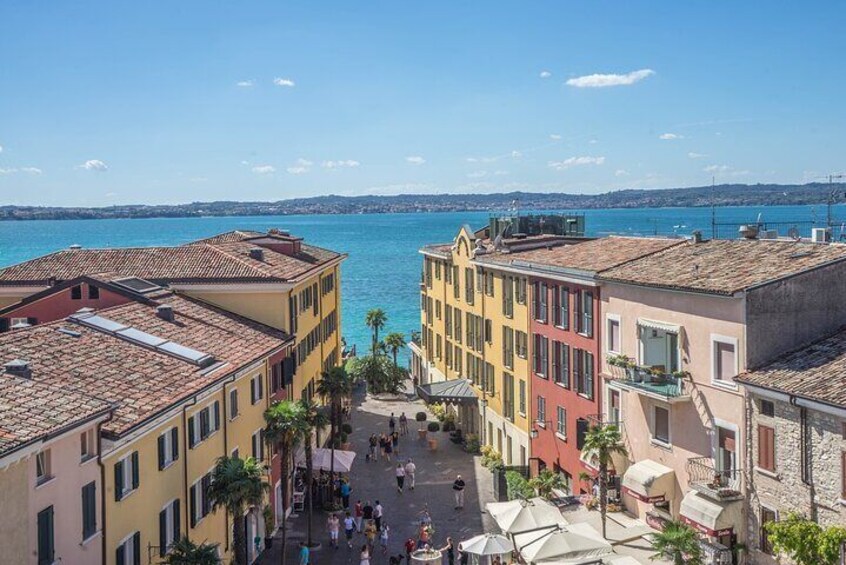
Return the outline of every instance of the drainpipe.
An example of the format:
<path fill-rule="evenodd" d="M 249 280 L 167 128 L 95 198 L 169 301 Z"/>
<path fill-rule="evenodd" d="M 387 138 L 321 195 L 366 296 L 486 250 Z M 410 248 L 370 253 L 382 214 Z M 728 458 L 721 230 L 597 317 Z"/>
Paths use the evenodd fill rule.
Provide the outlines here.
<path fill-rule="evenodd" d="M 108 418 L 97 425 L 97 440 L 98 444 L 97 451 L 97 462 L 100 472 L 101 494 L 100 507 L 101 505 L 101 519 L 102 523 L 101 530 L 101 544 L 102 562 L 106 563 L 107 535 L 106 537 L 107 527 L 106 513 L 105 478 L 105 466 L 102 459 L 102 436 L 101 432 L 103 423 L 113 420 L 114 408 L 109 413 Z"/>
<path fill-rule="evenodd" d="M 187 536 L 191 526 L 189 489 L 188 480 L 189 482 L 188 471 L 189 437 L 187 421 L 187 408 L 196 405 L 197 398 L 195 395 L 188 404 L 183 405 L 182 414 L 182 429 L 184 430 L 183 445 L 183 494 L 185 502 L 185 531 Z"/>
<path fill-rule="evenodd" d="M 223 430 L 224 456 L 229 456 L 228 437 L 228 429 L 227 425 L 228 419 L 228 407 L 227 402 L 228 396 L 226 387 L 235 381 L 235 377 L 234 373 L 230 378 L 223 382 L 222 386 L 223 398 L 222 409 Z M 229 538 L 230 530 L 228 520 L 226 520 L 225 545 L 225 549 L 229 550 Z M 187 497 L 186 499 L 186 505 L 188 505 Z M 194 400 L 196 402 L 196 396 Z"/>

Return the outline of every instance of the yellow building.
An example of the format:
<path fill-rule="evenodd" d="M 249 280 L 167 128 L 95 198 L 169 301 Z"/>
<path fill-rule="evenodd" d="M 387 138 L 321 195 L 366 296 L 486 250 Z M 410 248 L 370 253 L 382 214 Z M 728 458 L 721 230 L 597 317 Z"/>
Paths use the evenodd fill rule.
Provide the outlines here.
<path fill-rule="evenodd" d="M 453 379 L 469 379 L 478 399 L 475 404 L 461 406 L 459 410 L 459 421 L 465 433 L 476 433 L 483 444 L 491 445 L 500 452 L 506 465 L 527 465 L 530 455 L 528 400 L 531 396 L 528 360 L 528 337 L 529 315 L 526 277 L 503 267 L 476 262 L 478 236 L 467 226 L 463 226 L 452 244 L 423 247 L 424 266 L 421 288 L 421 331 L 419 341 L 411 344 L 413 374 L 422 385 Z"/>

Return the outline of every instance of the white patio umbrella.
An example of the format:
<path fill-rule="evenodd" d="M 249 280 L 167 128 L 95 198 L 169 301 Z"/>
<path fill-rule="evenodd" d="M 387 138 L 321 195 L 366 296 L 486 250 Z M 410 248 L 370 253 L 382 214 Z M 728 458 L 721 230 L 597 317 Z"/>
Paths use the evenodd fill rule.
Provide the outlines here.
<path fill-rule="evenodd" d="M 514 544 L 507 538 L 499 534 L 486 533 L 461 542 L 458 545 L 459 550 L 469 554 L 481 557 L 487 556 L 489 562 L 492 562 L 492 557 L 496 555 L 510 554 L 514 548 Z"/>
<path fill-rule="evenodd" d="M 530 564 L 541 564 L 549 562 L 557 563 L 602 557 L 612 553 L 612 547 L 595 528 L 585 523 L 558 526 L 543 530 L 518 534 L 514 535 L 514 542 L 524 560 Z"/>
<path fill-rule="evenodd" d="M 506 502 L 487 503 L 486 508 L 487 512 L 492 516 L 502 531 L 507 534 L 514 534 L 548 526 L 567 525 L 568 523 L 563 517 L 559 509 L 542 497 L 527 499 L 517 499 Z"/>
<path fill-rule="evenodd" d="M 334 455 L 335 461 L 334 468 L 334 472 L 349 473 L 354 460 L 356 456 L 356 452 L 334 449 Z M 332 450 L 324 448 L 314 448 L 312 451 L 312 464 L 314 469 L 328 471 L 332 468 L 331 464 L 332 460 Z M 304 450 L 300 449 L 297 453 L 296 460 L 297 467 L 305 467 L 305 457 Z"/>

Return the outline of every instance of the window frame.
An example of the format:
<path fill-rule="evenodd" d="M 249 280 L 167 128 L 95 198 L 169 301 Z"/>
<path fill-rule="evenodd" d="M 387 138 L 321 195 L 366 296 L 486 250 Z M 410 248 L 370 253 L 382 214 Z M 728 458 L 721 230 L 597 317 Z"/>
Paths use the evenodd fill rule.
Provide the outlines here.
<path fill-rule="evenodd" d="M 557 404 L 556 409 L 556 435 L 562 439 L 566 441 L 567 437 L 567 421 L 566 423 L 567 412 L 566 407 Z"/>
<path fill-rule="evenodd" d="M 36 469 L 36 488 L 50 482 L 55 477 L 52 468 L 52 455 L 51 448 L 48 447 L 39 451 L 36 455 L 35 461 Z"/>
<path fill-rule="evenodd" d="M 651 414 L 651 419 L 650 440 L 652 444 L 667 448 L 672 447 L 672 436 L 671 413 L 670 407 L 664 406 L 657 404 L 652 404 Z M 666 414 L 666 420 L 667 436 L 666 440 L 659 438 L 657 434 L 658 430 L 657 426 L 658 422 L 657 413 L 658 410 L 663 410 Z"/>
<path fill-rule="evenodd" d="M 711 363 L 711 384 L 733 390 L 738 390 L 738 385 L 732 381 L 733 377 L 738 375 L 740 371 L 739 346 L 739 340 L 733 337 L 717 334 L 710 334 Z M 733 372 L 734 374 L 726 379 L 718 378 L 718 361 L 719 349 L 717 344 L 729 345 L 733 347 L 734 367 Z"/>
<path fill-rule="evenodd" d="M 606 314 L 606 353 L 617 355 L 621 354 L 623 349 L 622 344 L 622 327 L 621 316 L 617 314 L 610 314 Z M 611 330 L 612 324 L 616 324 L 617 330 L 617 337 L 619 341 L 616 350 L 613 346 L 612 332 Z"/>

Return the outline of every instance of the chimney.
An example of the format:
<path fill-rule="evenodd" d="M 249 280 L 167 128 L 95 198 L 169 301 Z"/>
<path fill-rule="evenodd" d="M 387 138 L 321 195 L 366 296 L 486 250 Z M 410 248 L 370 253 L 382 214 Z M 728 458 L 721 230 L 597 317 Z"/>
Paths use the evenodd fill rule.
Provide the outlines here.
<path fill-rule="evenodd" d="M 82 249 L 82 246 L 79 244 L 71 244 L 69 247 L 69 249 L 73 250 L 77 250 Z"/>
<path fill-rule="evenodd" d="M 6 374 L 20 377 L 28 379 L 32 378 L 32 372 L 28 361 L 16 359 L 5 364 L 4 367 Z"/>
<path fill-rule="evenodd" d="M 156 315 L 162 319 L 170 322 L 174 322 L 175 316 L 172 306 L 164 304 L 156 306 Z"/>
<path fill-rule="evenodd" d="M 259 261 L 264 261 L 264 253 L 262 248 L 256 247 L 249 250 L 249 254 L 250 258 Z"/>
<path fill-rule="evenodd" d="M 694 244 L 698 244 L 703 242 L 703 238 L 702 233 L 700 230 L 694 230 L 692 233 L 692 240 Z"/>

